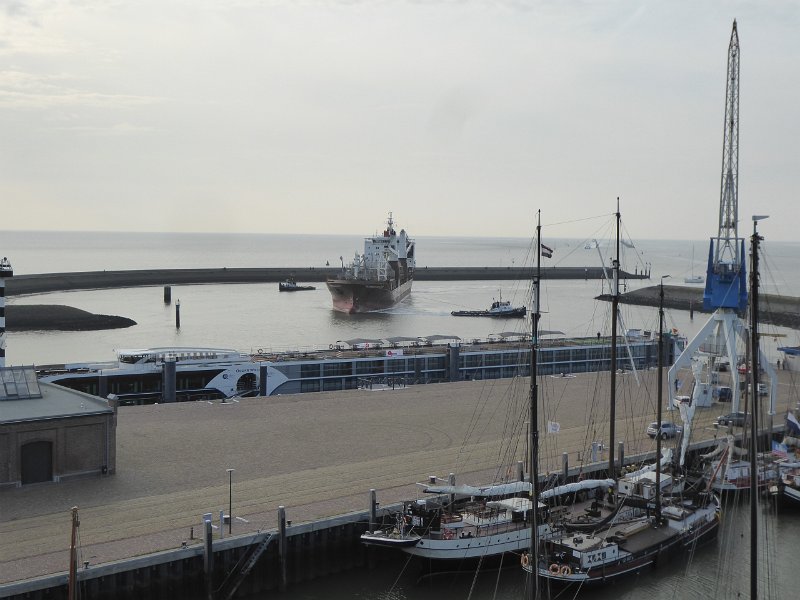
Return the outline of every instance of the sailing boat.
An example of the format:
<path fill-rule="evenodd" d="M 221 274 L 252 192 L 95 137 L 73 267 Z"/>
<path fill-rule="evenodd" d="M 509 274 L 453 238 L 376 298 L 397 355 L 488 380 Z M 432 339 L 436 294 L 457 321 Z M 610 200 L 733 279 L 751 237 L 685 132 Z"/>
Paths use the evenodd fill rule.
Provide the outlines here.
<path fill-rule="evenodd" d="M 697 284 L 704 283 L 704 277 L 701 275 L 694 275 L 694 267 L 695 263 L 694 258 L 694 244 L 692 250 L 692 268 L 691 275 L 684 278 L 684 282 L 690 284 Z"/>
<path fill-rule="evenodd" d="M 610 488 L 608 502 L 600 494 L 578 518 L 564 519 L 554 527 L 554 533 L 542 539 L 534 552 L 523 556 L 522 565 L 527 572 L 554 583 L 565 584 L 581 584 L 604 583 L 654 564 L 662 557 L 668 557 L 716 534 L 719 523 L 719 502 L 714 494 L 697 491 L 663 499 L 661 490 L 671 485 L 671 478 L 661 474 L 663 460 L 661 456 L 660 436 L 657 436 L 655 478 L 651 477 L 651 466 L 617 480 L 616 492 Z M 611 389 L 611 441 L 614 437 L 616 311 L 619 295 L 619 209 L 617 209 L 617 257 L 613 262 Z M 661 422 L 663 362 L 663 285 L 662 281 L 659 314 L 658 422 Z M 616 473 L 612 444 L 609 457 L 609 475 L 614 477 Z"/>
<path fill-rule="evenodd" d="M 367 545 L 397 548 L 408 554 L 424 558 L 445 561 L 462 561 L 466 559 L 485 559 L 509 552 L 517 552 L 531 547 L 531 540 L 546 537 L 552 533 L 547 505 L 539 501 L 534 511 L 532 498 L 537 498 L 538 460 L 534 453 L 530 459 L 531 469 L 529 481 L 524 481 L 521 467 L 518 481 L 481 487 L 462 485 L 456 486 L 452 475 L 446 485 L 438 485 L 435 477 L 422 486 L 424 492 L 436 495 L 428 500 L 405 502 L 402 513 L 397 514 L 389 525 L 361 535 L 361 542 Z M 541 244 L 541 224 L 537 228 L 537 274 L 534 280 L 532 335 L 534 346 L 531 352 L 530 390 L 531 423 L 536 423 L 537 372 L 536 349 L 538 342 L 539 301 L 538 284 L 541 274 L 541 256 L 549 256 L 552 251 Z M 535 427 L 531 427 L 529 448 L 537 447 L 538 433 Z"/>

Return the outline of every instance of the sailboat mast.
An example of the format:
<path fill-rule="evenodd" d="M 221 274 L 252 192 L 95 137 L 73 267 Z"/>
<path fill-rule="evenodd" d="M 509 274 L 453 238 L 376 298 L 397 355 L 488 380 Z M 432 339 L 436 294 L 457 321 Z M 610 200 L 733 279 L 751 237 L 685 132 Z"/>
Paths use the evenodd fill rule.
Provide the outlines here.
<path fill-rule="evenodd" d="M 537 560 L 538 540 L 537 536 L 538 524 L 538 499 L 539 495 L 538 482 L 538 383 L 537 379 L 538 363 L 537 351 L 538 347 L 538 330 L 540 315 L 540 292 L 541 270 L 541 218 L 539 210 L 537 216 L 536 254 L 537 258 L 536 272 L 533 279 L 532 300 L 532 322 L 530 383 L 529 434 L 531 500 L 530 537 L 530 553 L 533 577 L 533 581 L 529 588 L 529 598 L 537 598 L 539 587 Z"/>
<path fill-rule="evenodd" d="M 663 276 L 660 283 L 659 298 L 659 334 L 658 343 L 657 408 L 656 460 L 655 508 L 656 523 L 661 523 L 661 466 L 662 428 L 663 374 L 663 352 L 664 303 Z"/>
<path fill-rule="evenodd" d="M 608 478 L 616 479 L 615 460 L 615 410 L 615 395 L 617 363 L 617 323 L 619 299 L 620 239 L 620 222 L 619 199 L 617 197 L 616 226 L 616 256 L 612 264 L 612 299 L 611 354 L 610 403 L 609 457 Z"/>
<path fill-rule="evenodd" d="M 750 460 L 750 534 L 751 538 L 750 551 L 750 561 L 751 567 L 750 580 L 751 598 L 758 599 L 757 566 L 758 553 L 757 548 L 758 539 L 757 498 L 758 470 L 757 458 L 758 426 L 758 393 L 759 371 L 758 310 L 758 258 L 759 242 L 762 238 L 757 234 L 757 221 L 768 217 L 753 215 L 753 234 L 751 240 L 751 266 L 750 277 L 751 291 L 750 295 L 751 361 L 751 386 L 752 406 L 750 423 L 751 427 L 751 439 L 749 456 Z"/>

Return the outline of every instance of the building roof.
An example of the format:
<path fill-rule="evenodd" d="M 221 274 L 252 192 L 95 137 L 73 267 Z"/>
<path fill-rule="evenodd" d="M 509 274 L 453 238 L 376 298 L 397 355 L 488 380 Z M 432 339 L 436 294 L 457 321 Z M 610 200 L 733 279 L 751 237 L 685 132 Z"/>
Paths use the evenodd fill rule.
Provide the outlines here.
<path fill-rule="evenodd" d="M 33 365 L 22 367 L 10 367 L 0 369 L 0 424 L 82 416 L 109 413 L 114 413 L 106 400 L 87 394 L 56 385 L 37 381 Z"/>

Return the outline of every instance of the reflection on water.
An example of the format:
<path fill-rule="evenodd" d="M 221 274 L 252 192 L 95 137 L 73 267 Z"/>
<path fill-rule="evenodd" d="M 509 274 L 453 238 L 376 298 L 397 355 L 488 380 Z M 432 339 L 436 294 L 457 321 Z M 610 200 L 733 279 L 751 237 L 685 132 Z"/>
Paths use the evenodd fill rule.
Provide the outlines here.
<path fill-rule="evenodd" d="M 552 589 L 543 597 L 630 600 L 645 598 L 655 600 L 671 598 L 690 599 L 717 599 L 749 597 L 749 507 L 746 497 L 739 499 L 730 497 L 723 500 L 724 511 L 718 539 L 695 549 L 686 557 L 678 557 L 609 586 L 593 588 Z M 504 568 L 475 569 L 435 574 L 427 570 L 423 561 L 409 560 L 399 552 L 395 560 L 390 560 L 373 569 L 356 570 L 292 586 L 284 596 L 288 600 L 341 600 L 355 598 L 370 600 L 440 600 L 444 598 L 470 598 L 474 600 L 517 600 L 525 597 L 526 579 L 515 556 L 506 557 Z M 797 567 L 795 555 L 800 545 L 800 511 L 776 508 L 771 502 L 761 499 L 759 523 L 759 596 L 766 598 L 797 597 L 794 571 Z"/>

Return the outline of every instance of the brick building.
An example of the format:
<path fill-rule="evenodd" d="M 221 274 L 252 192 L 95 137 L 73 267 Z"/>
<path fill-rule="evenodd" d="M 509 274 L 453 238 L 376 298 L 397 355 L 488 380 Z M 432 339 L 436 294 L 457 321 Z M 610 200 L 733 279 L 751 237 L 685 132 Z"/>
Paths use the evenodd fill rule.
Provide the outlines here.
<path fill-rule="evenodd" d="M 106 400 L 59 386 L 38 381 L 33 367 L 0 367 L 0 488 L 50 481 L 56 482 L 75 477 L 94 475 L 108 475 L 115 472 L 116 450 L 116 408 Z"/>

